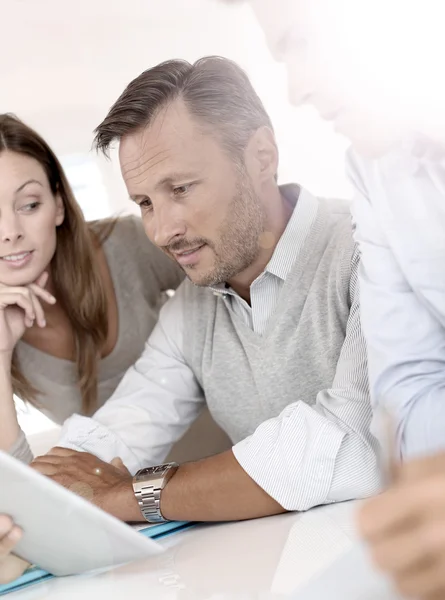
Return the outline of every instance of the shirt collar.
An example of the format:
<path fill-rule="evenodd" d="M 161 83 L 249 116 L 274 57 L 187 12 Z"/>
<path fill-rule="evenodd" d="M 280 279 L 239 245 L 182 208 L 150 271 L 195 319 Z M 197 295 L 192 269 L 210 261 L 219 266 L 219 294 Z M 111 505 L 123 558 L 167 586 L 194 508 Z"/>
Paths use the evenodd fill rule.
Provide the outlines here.
<path fill-rule="evenodd" d="M 304 244 L 316 213 L 318 204 L 316 198 L 312 196 L 309 192 L 292 184 L 280 187 L 281 193 L 295 205 L 293 212 L 284 232 L 279 240 L 272 256 L 265 270 L 285 281 L 293 265 L 297 259 Z"/>
<path fill-rule="evenodd" d="M 294 207 L 291 217 L 283 233 L 276 246 L 272 256 L 263 273 L 259 275 L 258 279 L 265 273 L 269 273 L 285 281 L 293 265 L 297 259 L 306 240 L 311 227 L 317 213 L 318 203 L 317 199 L 306 190 L 295 184 L 287 184 L 280 187 L 281 193 Z M 236 294 L 225 282 L 217 285 L 208 287 L 217 295 L 226 294 Z"/>

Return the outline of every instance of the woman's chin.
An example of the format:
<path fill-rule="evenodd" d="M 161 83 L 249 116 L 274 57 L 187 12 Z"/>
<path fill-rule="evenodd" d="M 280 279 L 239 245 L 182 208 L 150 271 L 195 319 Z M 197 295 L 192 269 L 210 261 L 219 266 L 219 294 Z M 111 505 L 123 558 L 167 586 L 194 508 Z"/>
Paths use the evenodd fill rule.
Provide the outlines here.
<path fill-rule="evenodd" d="M 5 273 L 0 270 L 0 284 L 5 285 L 11 287 L 25 287 L 35 282 L 43 272 L 39 271 L 35 271 L 34 269 L 24 269 L 23 271 L 19 271 L 11 273 Z"/>

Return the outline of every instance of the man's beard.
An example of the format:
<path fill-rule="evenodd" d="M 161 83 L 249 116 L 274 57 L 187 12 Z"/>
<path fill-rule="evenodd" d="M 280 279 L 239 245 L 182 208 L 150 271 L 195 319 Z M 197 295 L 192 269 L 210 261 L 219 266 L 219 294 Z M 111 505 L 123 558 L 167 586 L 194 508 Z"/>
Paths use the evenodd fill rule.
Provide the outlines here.
<path fill-rule="evenodd" d="M 253 186 L 247 174 L 243 168 L 239 175 L 237 183 L 237 190 L 228 207 L 227 216 L 218 231 L 219 235 L 217 243 L 205 238 L 182 239 L 161 249 L 174 260 L 176 252 L 184 252 L 200 246 L 207 245 L 214 255 L 214 268 L 198 276 L 198 266 L 190 265 L 182 268 L 187 276 L 196 286 L 214 286 L 228 281 L 249 267 L 257 258 L 260 250 L 259 239 L 264 230 L 265 218 L 264 209 L 254 191 Z"/>
<path fill-rule="evenodd" d="M 186 269 L 186 273 L 195 284 L 201 286 L 214 286 L 228 281 L 249 267 L 257 258 L 260 250 L 259 239 L 264 230 L 265 216 L 260 202 L 246 173 L 242 173 L 239 179 L 236 193 L 229 205 L 226 219 L 219 229 L 219 242 L 215 244 L 207 240 L 200 242 L 207 244 L 214 254 L 215 262 L 213 269 L 197 278 L 190 277 Z"/>

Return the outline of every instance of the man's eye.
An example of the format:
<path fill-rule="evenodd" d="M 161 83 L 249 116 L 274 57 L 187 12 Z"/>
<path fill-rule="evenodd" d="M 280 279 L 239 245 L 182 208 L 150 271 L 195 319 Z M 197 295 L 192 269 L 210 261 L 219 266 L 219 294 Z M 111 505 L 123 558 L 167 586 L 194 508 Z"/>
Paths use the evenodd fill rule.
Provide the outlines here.
<path fill-rule="evenodd" d="M 191 187 L 191 184 L 186 184 L 184 185 L 178 186 L 173 188 L 173 194 L 176 196 L 181 196 L 187 194 Z"/>
<path fill-rule="evenodd" d="M 144 210 L 151 210 L 152 208 L 152 203 L 150 199 L 144 199 L 139 203 L 139 207 Z"/>

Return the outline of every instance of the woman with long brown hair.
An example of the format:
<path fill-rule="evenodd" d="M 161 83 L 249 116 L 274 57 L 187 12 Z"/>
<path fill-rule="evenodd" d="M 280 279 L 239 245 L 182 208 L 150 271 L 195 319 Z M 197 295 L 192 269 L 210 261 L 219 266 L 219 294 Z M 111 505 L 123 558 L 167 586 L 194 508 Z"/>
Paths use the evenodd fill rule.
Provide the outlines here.
<path fill-rule="evenodd" d="M 0 115 L 0 448 L 29 461 L 31 454 L 17 422 L 13 393 L 34 405 L 56 422 L 61 423 L 73 413 L 91 414 L 110 397 L 126 371 L 138 358 L 155 323 L 165 290 L 177 288 L 183 277 L 181 269 L 147 240 L 140 220 L 134 216 L 86 223 L 59 162 L 44 139 L 12 115 Z"/>
<path fill-rule="evenodd" d="M 12 115 L 0 115 L 0 448 L 29 462 L 31 454 L 18 425 L 12 393 L 32 403 L 54 421 L 61 423 L 73 413 L 91 414 L 110 397 L 126 371 L 138 358 L 155 323 L 164 291 L 177 288 L 183 277 L 181 269 L 149 242 L 138 217 L 126 217 L 87 223 L 72 193 L 59 161 L 41 137 Z"/>
<path fill-rule="evenodd" d="M 91 414 L 111 396 L 128 368 L 137 360 L 155 324 L 165 291 L 177 288 L 183 277 L 182 270 L 161 251 L 151 244 L 145 235 L 140 219 L 129 217 L 87 223 L 74 197 L 58 159 L 40 136 L 14 116 L 0 114 L 0 449 L 28 462 L 32 461 L 32 454 L 18 423 L 13 394 L 31 403 L 57 423 L 61 423 L 73 413 Z M 5 540 L 10 525 L 4 525 L 0 535 L 0 568 L 2 551 L 7 554 L 10 546 Z"/>

